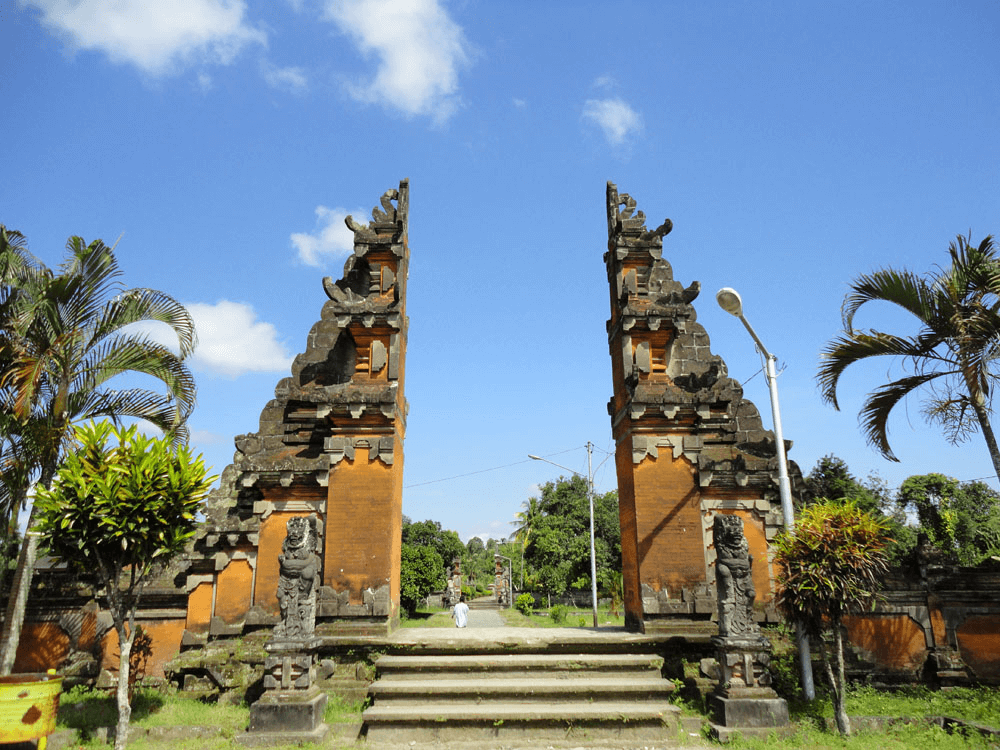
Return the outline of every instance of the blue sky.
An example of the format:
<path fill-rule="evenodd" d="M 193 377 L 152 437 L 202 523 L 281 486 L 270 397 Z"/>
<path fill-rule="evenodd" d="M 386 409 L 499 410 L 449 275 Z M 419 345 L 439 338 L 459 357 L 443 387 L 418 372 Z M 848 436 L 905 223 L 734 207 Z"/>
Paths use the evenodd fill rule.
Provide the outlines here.
<path fill-rule="evenodd" d="M 232 458 L 234 435 L 256 430 L 258 416 L 320 313 L 323 275 L 340 278 L 350 239 L 342 215 L 367 216 L 382 192 L 411 179 L 408 396 L 404 512 L 415 520 L 434 518 L 462 535 L 506 536 L 519 505 L 560 470 L 525 458 L 531 452 L 586 473 L 586 441 L 596 444 L 595 466 L 612 447 L 606 404 L 612 392 L 607 336 L 605 183 L 635 196 L 651 227 L 674 220 L 663 249 L 678 281 L 703 283 L 695 308 L 718 353 L 770 423 L 767 391 L 753 344 L 738 321 L 716 307 L 714 292 L 725 285 L 741 290 L 747 316 L 784 368 L 779 379 L 785 436 L 795 442 L 790 455 L 806 472 L 827 452 L 843 457 L 859 477 L 875 471 L 893 487 L 911 474 L 939 471 L 966 481 L 993 473 L 981 436 L 955 449 L 921 420 L 919 399 L 900 409 L 889 434 L 900 463 L 887 462 L 864 443 L 856 422 L 863 395 L 886 378 L 888 366 L 857 367 L 841 382 L 841 413 L 822 403 L 814 380 L 819 351 L 839 329 L 841 303 L 851 277 L 888 265 L 924 272 L 944 262 L 955 235 L 1000 233 L 1000 4 L 993 2 L 487 2 L 480 0 L 171 0 L 0 0 L 0 90 L 6 110 L 0 126 L 0 222 L 25 233 L 35 255 L 57 266 L 68 235 L 116 241 L 127 285 L 161 288 L 191 307 L 202 341 L 192 363 L 200 388 L 192 441 L 219 473 Z M 874 306 L 859 323 L 908 333 L 906 317 Z M 598 490 L 616 488 L 610 461 L 596 472 Z"/>

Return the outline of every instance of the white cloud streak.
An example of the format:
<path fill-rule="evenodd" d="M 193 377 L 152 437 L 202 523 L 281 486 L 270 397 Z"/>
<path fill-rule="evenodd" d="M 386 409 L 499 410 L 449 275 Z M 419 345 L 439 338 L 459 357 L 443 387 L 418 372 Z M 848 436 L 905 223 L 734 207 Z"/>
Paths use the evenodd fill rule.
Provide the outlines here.
<path fill-rule="evenodd" d="M 217 304 L 193 303 L 185 305 L 194 319 L 198 336 L 198 344 L 192 356 L 193 368 L 233 377 L 248 373 L 263 373 L 289 371 L 293 357 L 279 340 L 274 325 L 257 319 L 256 313 L 250 305 L 221 299 Z"/>
<path fill-rule="evenodd" d="M 447 120 L 458 107 L 458 70 L 470 62 L 469 46 L 462 31 L 436 0 L 325 0 L 325 17 L 351 38 L 363 55 L 377 57 L 378 68 L 374 78 L 366 83 L 348 85 L 350 96 L 362 102 L 380 104 L 399 110 L 408 116 L 427 115 L 440 124 Z"/>
<path fill-rule="evenodd" d="M 291 368 L 292 356 L 278 339 L 276 329 L 273 324 L 258 320 L 256 313 L 251 305 L 225 300 L 214 303 L 183 303 L 194 320 L 198 341 L 195 350 L 187 362 L 193 369 L 233 377 L 249 373 L 285 372 Z M 141 334 L 177 353 L 180 349 L 176 335 L 167 325 L 157 322 L 142 322 L 126 326 L 122 331 Z"/>
<path fill-rule="evenodd" d="M 621 145 L 628 137 L 641 131 L 643 126 L 642 117 L 620 98 L 590 99 L 585 102 L 582 116 L 600 127 L 609 143 L 613 145 Z"/>
<path fill-rule="evenodd" d="M 341 258 L 352 252 L 354 244 L 354 235 L 344 223 L 345 218 L 350 212 L 342 208 L 328 208 L 321 205 L 316 208 L 317 226 L 313 233 L 292 233 L 290 238 L 300 260 L 307 265 L 319 268 L 323 267 L 326 260 L 333 258 Z M 364 217 L 365 210 L 354 211 L 354 216 Z"/>
<path fill-rule="evenodd" d="M 278 67 L 266 61 L 261 61 L 261 74 L 267 84 L 273 88 L 287 91 L 296 94 L 305 92 L 308 87 L 308 81 L 304 69 L 299 67 Z"/>
<path fill-rule="evenodd" d="M 267 44 L 266 34 L 248 26 L 243 19 L 247 4 L 242 0 L 26 0 L 27 4 L 40 9 L 42 23 L 58 35 L 66 39 L 71 48 L 103 52 L 114 62 L 134 65 L 147 74 L 157 76 L 169 74 L 185 63 L 207 63 L 228 64 L 249 44 Z"/>

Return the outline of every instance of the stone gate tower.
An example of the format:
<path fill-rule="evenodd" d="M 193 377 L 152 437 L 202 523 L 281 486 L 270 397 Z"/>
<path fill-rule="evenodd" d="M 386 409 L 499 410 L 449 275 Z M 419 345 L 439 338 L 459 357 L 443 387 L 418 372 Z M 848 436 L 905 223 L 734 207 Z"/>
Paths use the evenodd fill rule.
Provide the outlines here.
<path fill-rule="evenodd" d="M 397 189 L 386 191 L 367 225 L 345 219 L 354 236 L 354 248 L 340 280 L 323 279 L 323 288 L 329 298 L 309 334 L 305 351 L 295 358 L 290 375 L 277 384 L 274 397 L 261 412 L 258 432 L 236 437 L 236 455 L 207 503 L 207 522 L 200 528 L 186 574 L 188 599 L 185 639 L 238 634 L 249 628 L 277 623 L 278 557 L 290 517 L 315 516 L 323 575 L 317 603 L 317 634 L 326 636 L 384 634 L 398 622 L 402 498 L 403 452 L 407 407 L 404 395 L 404 367 L 408 324 L 405 305 L 409 255 L 407 238 L 408 182 L 403 180 Z"/>
<path fill-rule="evenodd" d="M 608 251 L 605 256 L 612 305 L 608 329 L 614 388 L 609 407 L 615 441 L 621 524 L 626 624 L 632 630 L 676 629 L 683 620 L 707 620 L 715 610 L 712 529 L 715 513 L 731 513 L 741 516 L 754 561 L 754 582 L 762 604 L 771 598 L 771 572 L 767 545 L 782 525 L 774 433 L 763 429 L 757 408 L 742 396 L 742 385 L 728 377 L 725 363 L 710 351 L 709 336 L 697 321 L 693 303 L 701 288 L 697 281 L 686 288 L 674 280 L 670 264 L 662 257 L 663 239 L 673 227 L 669 220 L 649 231 L 634 199 L 607 183 Z M 801 482 L 801 474 L 793 464 L 790 470 L 794 493 Z"/>

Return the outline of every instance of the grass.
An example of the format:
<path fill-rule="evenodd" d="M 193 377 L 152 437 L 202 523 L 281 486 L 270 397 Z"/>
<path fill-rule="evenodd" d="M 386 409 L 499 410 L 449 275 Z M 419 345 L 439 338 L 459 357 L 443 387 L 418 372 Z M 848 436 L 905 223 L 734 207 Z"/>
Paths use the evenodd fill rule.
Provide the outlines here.
<path fill-rule="evenodd" d="M 858 731 L 846 738 L 808 724 L 799 724 L 797 733 L 786 737 L 771 736 L 759 739 L 737 738 L 728 745 L 736 750 L 744 748 L 752 750 L 797 750 L 804 747 L 821 749 L 866 750 L 967 750 L 971 748 L 995 748 L 996 744 L 978 735 L 965 736 L 960 733 L 951 734 L 936 726 L 922 725 L 894 725 L 878 731 Z"/>
<path fill-rule="evenodd" d="M 249 723 L 249 710 L 248 706 L 206 703 L 179 693 L 161 693 L 151 689 L 139 689 L 135 697 L 128 745 L 131 750 L 226 750 L 240 747 L 234 738 L 246 730 Z M 75 688 L 61 695 L 57 730 L 76 729 L 78 740 L 68 746 L 71 750 L 109 747 L 100 736 L 100 728 L 114 726 L 118 720 L 113 697 L 101 692 Z M 329 697 L 323 720 L 334 730 L 337 725 L 360 723 L 364 702 L 348 702 L 334 695 Z M 209 727 L 208 736 L 186 736 L 183 728 Z M 156 730 L 167 727 L 174 728 L 167 734 Z M 273 749 L 300 747 L 310 746 L 284 745 Z M 344 746 L 353 746 L 353 742 L 345 742 Z"/>
<path fill-rule="evenodd" d="M 593 619 L 592 610 L 569 610 L 564 621 L 560 624 L 555 622 L 548 611 L 538 610 L 526 616 L 516 609 L 503 609 L 500 613 L 508 627 L 536 628 L 575 627 L 592 627 Z M 606 607 L 598 609 L 598 620 L 599 626 L 616 626 L 620 627 L 624 625 L 624 614 L 612 615 Z"/>
<path fill-rule="evenodd" d="M 975 731 L 957 731 L 950 733 L 935 725 L 923 723 L 889 725 L 876 730 L 868 730 L 855 726 L 851 737 L 843 738 L 833 730 L 827 728 L 825 720 L 834 716 L 830 700 L 819 699 L 811 702 L 799 701 L 790 703 L 790 712 L 795 734 L 787 737 L 772 736 L 765 739 L 740 738 L 730 746 L 735 748 L 791 750 L 803 747 L 818 748 L 843 748 L 851 750 L 949 750 L 960 748 L 997 748 L 997 740 L 985 738 Z M 899 718 L 908 717 L 919 719 L 930 716 L 948 716 L 1000 728 L 1000 688 L 970 688 L 936 691 L 921 687 L 884 691 L 865 686 L 851 688 L 846 699 L 848 714 L 853 717 L 876 716 Z"/>
<path fill-rule="evenodd" d="M 868 716 L 874 715 L 887 716 L 948 716 L 986 724 L 1000 729 L 1000 688 L 958 688 L 942 691 L 919 687 L 902 688 L 891 691 L 881 691 L 869 686 L 857 686 L 848 692 L 846 702 L 849 715 Z M 821 706 L 822 717 L 833 717 L 832 703 L 828 700 L 815 702 Z"/>
<path fill-rule="evenodd" d="M 173 748 L 230 748 L 230 738 L 243 731 L 249 723 L 249 707 L 206 703 L 179 693 L 162 693 L 152 689 L 137 689 L 133 704 L 133 711 L 130 723 L 129 748 L 160 747 L 168 743 Z M 113 727 L 118 723 L 114 697 L 100 691 L 93 691 L 77 687 L 66 692 L 61 696 L 56 730 L 75 729 L 80 742 L 72 744 L 72 748 L 106 747 L 100 736 L 103 727 Z M 219 736 L 207 738 L 184 738 L 167 741 L 145 736 L 144 730 L 163 727 L 212 727 Z"/>
<path fill-rule="evenodd" d="M 410 618 L 404 613 L 401 617 L 400 627 L 405 628 L 437 628 L 454 627 L 454 622 L 448 609 L 433 609 L 421 608 Z"/>

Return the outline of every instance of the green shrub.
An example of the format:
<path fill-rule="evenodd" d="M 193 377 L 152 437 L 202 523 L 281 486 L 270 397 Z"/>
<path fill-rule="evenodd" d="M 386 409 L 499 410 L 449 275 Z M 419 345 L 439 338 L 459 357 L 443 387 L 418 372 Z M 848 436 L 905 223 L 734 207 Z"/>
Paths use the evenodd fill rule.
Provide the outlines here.
<path fill-rule="evenodd" d="M 550 614 L 552 621 L 558 625 L 564 624 L 569 610 L 568 606 L 560 604 L 550 607 Z"/>
<path fill-rule="evenodd" d="M 526 616 L 530 615 L 534 607 L 534 599 L 532 595 L 528 593 L 522 593 L 515 599 L 515 606 L 522 614 Z"/>

